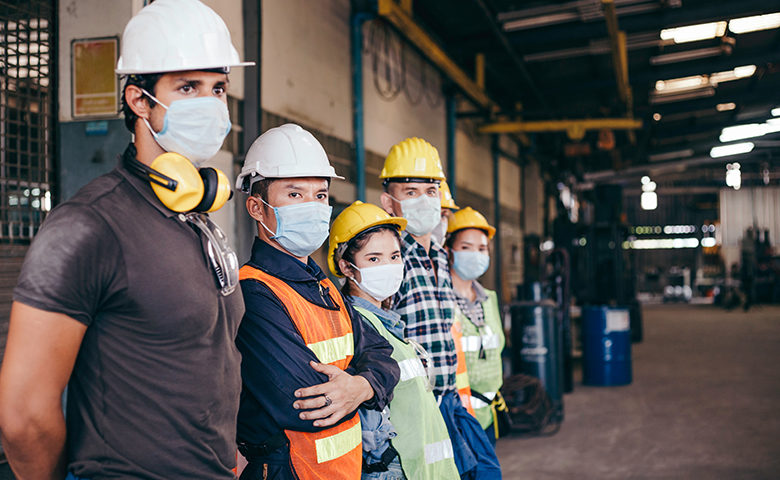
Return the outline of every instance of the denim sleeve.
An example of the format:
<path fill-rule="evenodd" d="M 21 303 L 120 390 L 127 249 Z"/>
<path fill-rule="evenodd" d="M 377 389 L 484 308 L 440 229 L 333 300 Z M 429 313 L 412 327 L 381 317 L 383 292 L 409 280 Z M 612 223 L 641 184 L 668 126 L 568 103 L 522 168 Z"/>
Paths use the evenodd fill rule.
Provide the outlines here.
<path fill-rule="evenodd" d="M 349 367 L 346 371 L 351 374 L 361 375 L 368 381 L 375 393 L 374 397 L 361 406 L 368 409 L 383 410 L 392 398 L 392 392 L 400 378 L 400 370 L 397 363 L 391 356 L 393 349 L 386 339 L 363 321 L 361 315 L 345 300 L 352 322 L 355 345 L 355 353 Z"/>
<path fill-rule="evenodd" d="M 381 411 L 361 408 L 358 411 L 360 416 L 362 433 L 362 445 L 364 456 L 369 463 L 376 463 L 380 461 L 383 454 L 389 445 L 390 440 L 396 436 L 397 434 L 389 419 L 387 408 Z"/>

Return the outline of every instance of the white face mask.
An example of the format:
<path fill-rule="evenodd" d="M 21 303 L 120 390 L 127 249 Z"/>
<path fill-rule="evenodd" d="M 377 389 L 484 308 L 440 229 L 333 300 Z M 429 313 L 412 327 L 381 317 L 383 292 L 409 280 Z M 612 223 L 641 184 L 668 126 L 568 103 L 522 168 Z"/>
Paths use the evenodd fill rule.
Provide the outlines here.
<path fill-rule="evenodd" d="M 444 242 L 446 237 L 448 225 L 448 220 L 445 215 L 431 233 L 431 239 L 435 241 L 440 246 L 444 245 Z"/>
<path fill-rule="evenodd" d="M 403 217 L 408 221 L 406 229 L 411 234 L 417 236 L 423 236 L 432 232 L 441 219 L 441 203 L 439 195 L 433 196 L 429 196 L 424 194 L 415 198 L 407 199 L 402 201 L 391 197 L 400 203 L 402 210 Z"/>
<path fill-rule="evenodd" d="M 142 119 L 157 142 L 164 150 L 181 154 L 191 161 L 196 168 L 200 168 L 205 162 L 217 154 L 232 126 L 226 104 L 215 97 L 200 97 L 188 99 L 177 100 L 166 106 L 144 89 L 144 93 L 161 106 L 166 109 L 163 126 L 161 132 L 155 132 L 147 120 Z"/>
<path fill-rule="evenodd" d="M 361 274 L 362 282 L 350 277 L 362 290 L 378 301 L 383 301 L 397 292 L 401 285 L 404 275 L 404 265 L 401 263 L 393 263 L 369 267 L 359 268 L 350 262 L 350 264 Z"/>

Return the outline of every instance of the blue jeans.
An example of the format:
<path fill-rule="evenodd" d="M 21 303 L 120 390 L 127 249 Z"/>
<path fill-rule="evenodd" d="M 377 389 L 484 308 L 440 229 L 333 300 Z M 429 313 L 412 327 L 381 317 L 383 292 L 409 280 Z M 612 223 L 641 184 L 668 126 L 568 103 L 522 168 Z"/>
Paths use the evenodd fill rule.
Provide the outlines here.
<path fill-rule="evenodd" d="M 361 480 L 405 480 L 406 478 L 400 464 L 400 460 L 397 455 L 394 460 L 388 465 L 388 470 L 383 472 L 362 473 Z"/>
<path fill-rule="evenodd" d="M 440 409 L 449 433 L 453 448 L 455 462 L 462 480 L 498 480 L 502 479 L 500 466 L 494 449 L 478 421 L 462 405 L 457 392 L 449 392 L 441 396 Z"/>

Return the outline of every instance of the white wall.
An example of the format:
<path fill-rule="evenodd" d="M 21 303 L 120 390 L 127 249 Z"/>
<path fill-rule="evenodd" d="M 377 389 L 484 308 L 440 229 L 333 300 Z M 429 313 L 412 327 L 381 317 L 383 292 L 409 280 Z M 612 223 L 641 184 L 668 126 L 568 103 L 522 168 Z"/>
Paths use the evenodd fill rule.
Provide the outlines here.
<path fill-rule="evenodd" d="M 263 0 L 262 5 L 262 88 L 261 95 L 263 108 L 273 113 L 287 117 L 347 141 L 352 139 L 349 28 L 350 0 L 311 1 L 307 0 Z"/>
<path fill-rule="evenodd" d="M 58 74 L 59 121 L 73 121 L 71 92 L 72 88 L 71 55 L 71 42 L 75 39 L 116 36 L 120 38 L 125 25 L 132 15 L 133 3 L 125 0 L 66 0 L 59 2 L 58 41 L 58 57 L 59 61 Z"/>

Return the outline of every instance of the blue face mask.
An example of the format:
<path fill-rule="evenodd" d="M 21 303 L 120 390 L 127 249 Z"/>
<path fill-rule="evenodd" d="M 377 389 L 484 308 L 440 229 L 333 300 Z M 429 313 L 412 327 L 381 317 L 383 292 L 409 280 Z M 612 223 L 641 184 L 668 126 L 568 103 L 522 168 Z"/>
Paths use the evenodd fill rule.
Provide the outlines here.
<path fill-rule="evenodd" d="M 329 226 L 332 210 L 331 206 L 317 202 L 309 202 L 278 207 L 274 207 L 261 199 L 260 200 L 274 210 L 276 221 L 276 233 L 272 232 L 264 223 L 260 223 L 271 235 L 271 239 L 275 240 L 287 251 L 295 257 L 307 257 L 321 246 L 329 234 Z"/>
<path fill-rule="evenodd" d="M 214 97 L 201 97 L 174 101 L 168 107 L 144 89 L 143 92 L 161 106 L 166 109 L 163 127 L 160 132 L 155 132 L 147 120 L 142 119 L 157 142 L 164 150 L 181 154 L 187 158 L 198 168 L 205 162 L 217 154 L 231 128 L 227 106 L 224 102 Z"/>
<path fill-rule="evenodd" d="M 487 270 L 490 264 L 490 256 L 481 252 L 473 251 L 453 251 L 453 269 L 458 276 L 464 280 L 474 280 L 483 275 Z"/>

